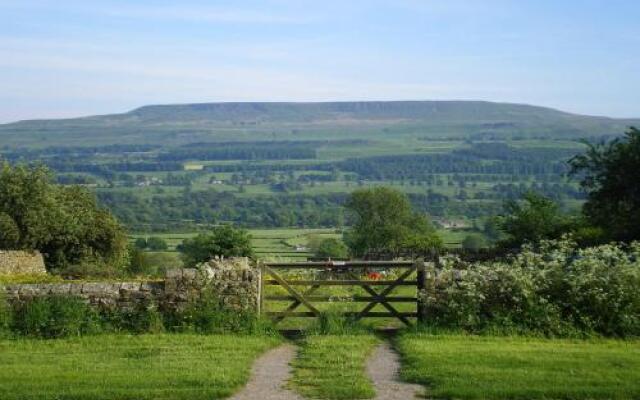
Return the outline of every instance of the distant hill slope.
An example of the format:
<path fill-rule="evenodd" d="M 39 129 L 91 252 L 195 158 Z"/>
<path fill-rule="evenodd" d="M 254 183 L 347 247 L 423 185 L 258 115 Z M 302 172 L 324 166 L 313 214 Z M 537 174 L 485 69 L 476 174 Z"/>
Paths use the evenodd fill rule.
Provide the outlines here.
<path fill-rule="evenodd" d="M 619 134 L 629 125 L 640 125 L 640 119 L 619 119 L 578 115 L 547 108 L 528 105 L 474 101 L 373 101 L 367 102 L 273 103 L 261 102 L 216 103 L 144 106 L 126 113 L 70 119 L 25 121 L 0 125 L 0 138 L 4 144 L 17 146 L 70 145 L 85 145 L 160 142 L 170 144 L 179 144 L 203 141 L 328 139 L 339 138 L 382 139 L 389 136 L 452 137 L 464 137 L 472 135 L 491 135 L 495 137 L 508 137 L 516 135 L 528 137 L 578 137 Z"/>

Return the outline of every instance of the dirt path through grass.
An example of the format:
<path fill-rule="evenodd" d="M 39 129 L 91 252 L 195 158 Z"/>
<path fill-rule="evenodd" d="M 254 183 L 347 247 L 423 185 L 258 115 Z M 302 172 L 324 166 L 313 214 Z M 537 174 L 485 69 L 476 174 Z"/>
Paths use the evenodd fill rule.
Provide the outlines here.
<path fill-rule="evenodd" d="M 293 392 L 284 387 L 290 376 L 290 364 L 296 355 L 296 347 L 290 344 L 285 344 L 267 352 L 256 361 L 253 366 L 250 380 L 246 386 L 237 394 L 228 400 L 302 400 L 302 398 Z"/>
<path fill-rule="evenodd" d="M 388 343 L 384 342 L 379 346 L 368 360 L 366 368 L 368 375 L 373 382 L 376 389 L 376 395 L 375 399 L 384 400 L 407 400 L 416 398 L 417 394 L 425 392 L 423 388 L 419 385 L 404 383 L 399 380 L 400 360 L 399 356 L 391 347 Z"/>

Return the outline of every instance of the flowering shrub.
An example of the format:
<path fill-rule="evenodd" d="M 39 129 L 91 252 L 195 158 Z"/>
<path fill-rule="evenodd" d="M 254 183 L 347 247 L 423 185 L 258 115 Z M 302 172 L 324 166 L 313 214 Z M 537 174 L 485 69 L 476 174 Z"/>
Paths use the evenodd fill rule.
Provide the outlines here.
<path fill-rule="evenodd" d="M 517 255 L 504 262 L 465 264 L 454 258 L 445 258 L 434 282 L 434 288 L 423 293 L 431 323 L 437 326 L 458 327 L 474 331 L 498 329 L 516 332 L 540 332 L 550 335 L 561 335 L 590 332 L 613 336 L 640 336 L 640 243 L 636 242 L 626 247 L 611 244 L 579 250 L 569 237 L 559 240 L 542 242 L 536 246 L 528 245 Z"/>

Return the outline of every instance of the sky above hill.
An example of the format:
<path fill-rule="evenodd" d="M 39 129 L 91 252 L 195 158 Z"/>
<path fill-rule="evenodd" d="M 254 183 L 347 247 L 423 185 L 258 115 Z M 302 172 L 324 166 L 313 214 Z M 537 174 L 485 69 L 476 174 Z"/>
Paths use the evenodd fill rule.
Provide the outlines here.
<path fill-rule="evenodd" d="M 423 100 L 440 99 L 474 99 L 537 104 L 577 113 L 640 118 L 640 1 L 634 0 L 356 0 L 172 1 L 66 1 L 0 0 L 0 122 L 37 118 L 52 118 L 121 112 L 146 104 L 231 101 Z"/>

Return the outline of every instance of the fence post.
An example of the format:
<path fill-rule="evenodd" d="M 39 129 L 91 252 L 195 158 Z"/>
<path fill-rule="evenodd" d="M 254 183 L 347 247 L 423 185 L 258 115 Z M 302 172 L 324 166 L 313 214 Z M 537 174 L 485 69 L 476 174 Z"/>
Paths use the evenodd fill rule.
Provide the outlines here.
<path fill-rule="evenodd" d="M 427 308 L 425 302 L 425 292 L 427 289 L 427 274 L 424 259 L 418 258 L 415 262 L 415 266 L 417 273 L 417 291 L 416 295 L 417 299 L 417 315 L 418 323 L 422 323 L 426 322 L 426 310 Z"/>
<path fill-rule="evenodd" d="M 257 313 L 259 316 L 262 314 L 263 310 L 264 284 L 264 269 L 262 260 L 257 262 L 258 278 L 258 290 L 257 309 Z"/>

